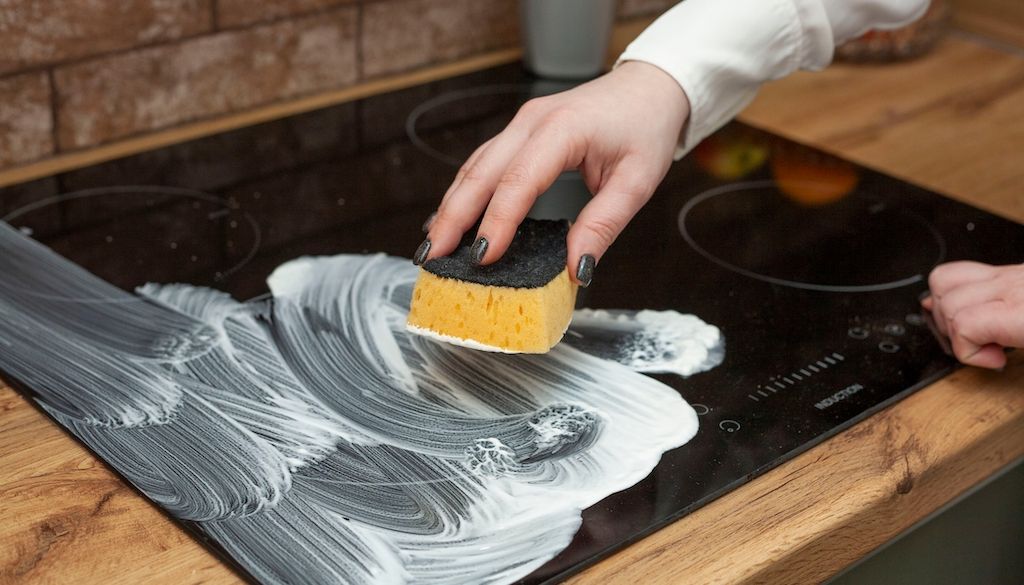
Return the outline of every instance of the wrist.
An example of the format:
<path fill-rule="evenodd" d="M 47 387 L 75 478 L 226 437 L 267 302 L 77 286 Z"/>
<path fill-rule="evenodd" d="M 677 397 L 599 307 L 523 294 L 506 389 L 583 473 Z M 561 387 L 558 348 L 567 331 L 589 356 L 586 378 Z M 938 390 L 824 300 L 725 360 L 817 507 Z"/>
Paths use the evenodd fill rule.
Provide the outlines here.
<path fill-rule="evenodd" d="M 658 66 L 642 61 L 630 61 L 620 62 L 613 72 L 629 79 L 631 83 L 641 86 L 646 95 L 655 97 L 660 105 L 667 106 L 683 121 L 688 117 L 690 109 L 690 103 L 685 91 L 675 78 Z"/>
<path fill-rule="evenodd" d="M 654 108 L 674 130 L 676 151 L 683 142 L 690 115 L 690 101 L 685 91 L 675 78 L 658 66 L 642 61 L 629 61 L 619 62 L 612 73 L 621 77 L 626 85 L 641 95 L 639 102 Z"/>

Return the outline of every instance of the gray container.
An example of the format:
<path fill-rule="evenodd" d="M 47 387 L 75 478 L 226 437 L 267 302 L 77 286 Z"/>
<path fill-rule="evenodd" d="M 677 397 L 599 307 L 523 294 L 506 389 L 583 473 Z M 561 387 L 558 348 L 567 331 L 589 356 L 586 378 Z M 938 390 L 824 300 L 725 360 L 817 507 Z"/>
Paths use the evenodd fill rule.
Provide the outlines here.
<path fill-rule="evenodd" d="M 538 76 L 569 79 L 583 79 L 597 76 L 603 69 L 615 14 L 616 0 L 520 0 L 520 15 L 524 45 L 524 57 L 527 68 Z"/>

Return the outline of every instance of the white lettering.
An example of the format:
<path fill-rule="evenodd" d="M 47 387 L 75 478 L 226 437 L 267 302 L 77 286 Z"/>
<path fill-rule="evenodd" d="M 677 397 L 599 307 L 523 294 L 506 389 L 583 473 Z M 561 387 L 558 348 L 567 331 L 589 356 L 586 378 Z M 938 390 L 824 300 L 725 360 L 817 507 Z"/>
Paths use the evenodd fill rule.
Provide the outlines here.
<path fill-rule="evenodd" d="M 832 395 L 822 400 L 815 404 L 814 406 L 820 410 L 824 410 L 852 395 L 855 394 L 864 388 L 860 383 L 851 385 L 836 392 Z"/>

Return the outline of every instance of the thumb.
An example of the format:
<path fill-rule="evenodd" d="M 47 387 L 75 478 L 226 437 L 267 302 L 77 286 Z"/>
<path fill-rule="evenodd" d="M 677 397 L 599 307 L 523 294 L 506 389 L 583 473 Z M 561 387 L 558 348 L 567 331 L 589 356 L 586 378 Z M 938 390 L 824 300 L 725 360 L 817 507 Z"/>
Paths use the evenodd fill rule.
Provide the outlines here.
<path fill-rule="evenodd" d="M 620 172 L 611 177 L 592 200 L 582 210 L 567 236 L 568 254 L 568 269 L 577 283 L 584 287 L 589 286 L 597 263 L 629 222 L 649 199 L 655 187 L 628 177 Z"/>

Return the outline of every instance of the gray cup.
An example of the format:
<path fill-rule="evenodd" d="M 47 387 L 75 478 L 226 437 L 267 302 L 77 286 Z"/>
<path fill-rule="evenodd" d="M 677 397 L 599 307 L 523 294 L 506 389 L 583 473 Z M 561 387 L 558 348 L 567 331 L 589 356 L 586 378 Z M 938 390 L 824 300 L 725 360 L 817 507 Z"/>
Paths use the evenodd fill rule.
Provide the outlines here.
<path fill-rule="evenodd" d="M 570 79 L 583 79 L 597 76 L 603 68 L 615 14 L 616 0 L 520 0 L 520 14 L 525 53 L 525 62 L 528 69 L 539 76 Z"/>

